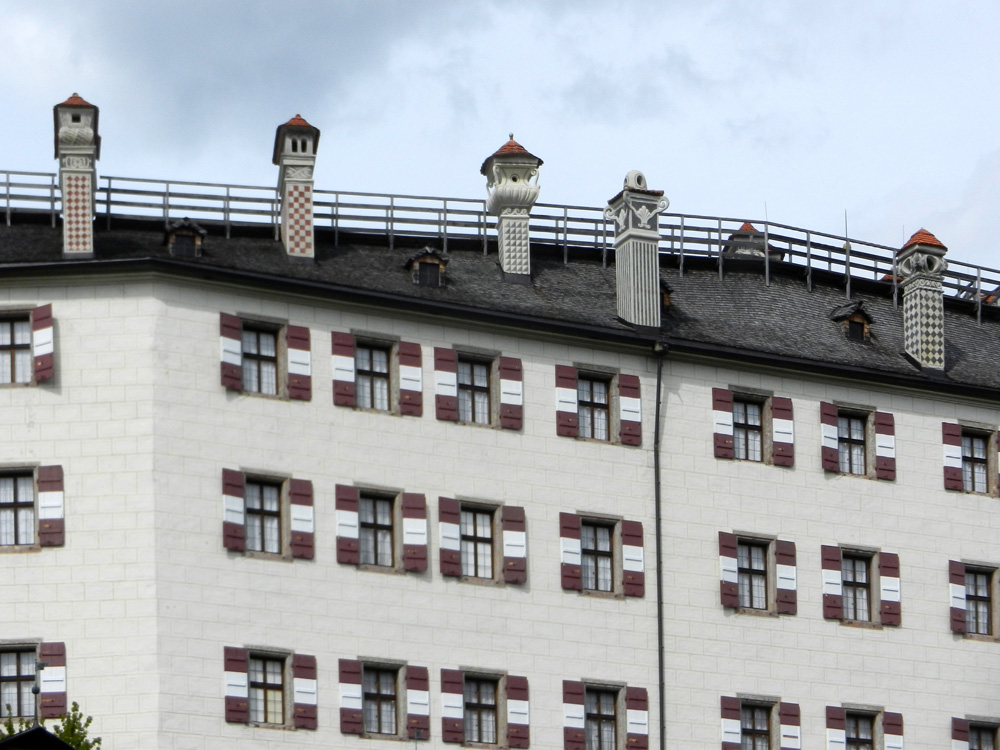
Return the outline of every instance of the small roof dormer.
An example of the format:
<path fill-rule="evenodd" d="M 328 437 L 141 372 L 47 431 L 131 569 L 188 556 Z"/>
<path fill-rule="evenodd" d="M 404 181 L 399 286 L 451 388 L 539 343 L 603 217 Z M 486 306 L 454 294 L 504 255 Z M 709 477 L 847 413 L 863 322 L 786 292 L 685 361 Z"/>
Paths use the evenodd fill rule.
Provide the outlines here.
<path fill-rule="evenodd" d="M 431 246 L 427 246 L 408 258 L 403 266 L 410 272 L 413 283 L 422 286 L 439 287 L 444 285 L 446 267 L 450 260 L 449 254 Z"/>
<path fill-rule="evenodd" d="M 166 229 L 163 244 L 167 246 L 171 255 L 175 257 L 200 257 L 202 253 L 202 246 L 208 231 L 186 217 L 181 220 L 169 223 Z"/>

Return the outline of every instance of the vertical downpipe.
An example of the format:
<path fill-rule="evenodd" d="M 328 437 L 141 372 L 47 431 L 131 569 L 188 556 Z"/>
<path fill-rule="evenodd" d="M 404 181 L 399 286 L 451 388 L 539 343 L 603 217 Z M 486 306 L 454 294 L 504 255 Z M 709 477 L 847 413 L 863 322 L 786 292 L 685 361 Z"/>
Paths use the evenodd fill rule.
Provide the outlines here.
<path fill-rule="evenodd" d="M 664 621 L 663 606 L 664 595 L 663 578 L 663 566 L 661 472 L 660 465 L 662 381 L 663 361 L 669 348 L 665 342 L 657 342 L 654 346 L 657 362 L 656 399 L 654 433 L 654 502 L 655 506 L 656 594 L 658 669 L 658 686 L 659 740 L 660 750 L 666 750 L 665 687 Z"/>

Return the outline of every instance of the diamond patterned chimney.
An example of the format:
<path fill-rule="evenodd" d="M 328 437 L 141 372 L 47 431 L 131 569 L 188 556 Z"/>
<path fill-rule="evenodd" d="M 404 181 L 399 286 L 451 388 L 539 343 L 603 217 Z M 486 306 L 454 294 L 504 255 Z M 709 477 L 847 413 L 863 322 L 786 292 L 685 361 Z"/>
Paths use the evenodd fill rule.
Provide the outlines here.
<path fill-rule="evenodd" d="M 70 98 L 54 107 L 55 155 L 59 162 L 59 177 L 62 207 L 63 245 L 63 255 L 73 257 L 90 256 L 94 253 L 93 225 L 94 221 L 94 195 L 96 188 L 96 163 L 100 155 L 100 137 L 98 131 L 98 108 L 90 104 L 74 93 Z"/>
<path fill-rule="evenodd" d="M 942 280 L 947 264 L 944 259 L 947 249 L 934 235 L 922 229 L 911 237 L 897 255 L 897 268 L 902 279 L 903 301 L 904 351 L 924 368 L 936 370 L 944 370 L 944 350 L 943 291 Z"/>
<path fill-rule="evenodd" d="M 281 240 L 288 256 L 311 259 L 315 257 L 313 218 L 313 175 L 320 131 L 303 119 L 299 114 L 277 128 L 274 148 L 273 163 L 279 166 L 278 191 L 281 203 Z"/>

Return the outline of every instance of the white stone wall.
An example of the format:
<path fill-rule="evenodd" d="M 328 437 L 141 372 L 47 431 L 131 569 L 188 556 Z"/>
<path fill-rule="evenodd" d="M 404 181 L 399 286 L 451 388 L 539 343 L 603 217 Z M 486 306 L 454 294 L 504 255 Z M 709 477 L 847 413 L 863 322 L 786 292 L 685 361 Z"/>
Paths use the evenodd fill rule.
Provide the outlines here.
<path fill-rule="evenodd" d="M 656 361 L 640 352 L 620 353 L 580 341 L 523 336 L 520 331 L 467 325 L 216 285 L 155 279 L 2 289 L 4 307 L 52 303 L 56 324 L 57 378 L 46 386 L 0 388 L 0 460 L 9 465 L 62 464 L 66 477 L 66 547 L 2 555 L 0 638 L 66 641 L 69 700 L 78 700 L 110 750 L 324 747 L 392 748 L 398 744 L 340 734 L 337 659 L 367 657 L 403 660 L 430 670 L 431 747 L 440 747 L 440 669 L 479 668 L 529 677 L 532 748 L 562 747 L 562 680 L 603 680 L 647 688 L 650 700 L 650 747 L 658 746 L 652 452 Z M 948 628 L 948 559 L 999 561 L 997 499 L 942 490 L 940 421 L 961 418 L 996 424 L 1000 413 L 978 404 L 773 371 L 741 371 L 669 354 L 664 367 L 663 481 L 668 749 L 718 747 L 720 695 L 770 694 L 801 705 L 803 747 L 823 747 L 826 705 L 865 702 L 904 714 L 907 748 L 948 746 L 951 716 L 1000 715 L 1000 645 L 954 637 Z M 313 480 L 316 512 L 316 560 L 257 560 L 223 550 L 221 474 L 223 467 Z M 428 503 L 429 570 L 420 574 L 379 573 L 337 564 L 334 486 L 361 482 L 426 494 Z M 294 732 L 227 724 L 224 720 L 223 647 L 267 646 L 317 656 L 320 729 Z M 528 584 L 486 587 L 442 577 L 438 571 L 438 496 L 521 505 L 527 512 Z M 234 394 L 219 384 L 219 312 L 282 320 L 311 328 L 313 400 L 300 402 Z M 329 332 L 354 329 L 396 336 L 423 346 L 424 417 L 403 417 L 333 406 Z M 558 517 L 559 511 L 615 514 L 644 523 L 647 595 L 642 599 L 609 599 L 564 592 L 560 588 Z M 440 422 L 434 416 L 433 346 L 473 345 L 523 359 L 524 429 L 520 432 Z M 642 380 L 643 444 L 639 449 L 556 436 L 554 365 L 575 363 L 617 368 Z M 881 630 L 846 626 L 822 618 L 820 547 L 824 544 L 860 544 L 900 554 L 903 626 Z M 718 531 L 770 533 L 797 544 L 798 616 L 766 617 L 732 613 L 719 605 Z M 796 443 L 794 469 L 713 458 L 711 387 L 763 388 L 793 399 Z M 896 416 L 897 481 L 827 475 L 820 467 L 819 401 L 865 403 Z"/>

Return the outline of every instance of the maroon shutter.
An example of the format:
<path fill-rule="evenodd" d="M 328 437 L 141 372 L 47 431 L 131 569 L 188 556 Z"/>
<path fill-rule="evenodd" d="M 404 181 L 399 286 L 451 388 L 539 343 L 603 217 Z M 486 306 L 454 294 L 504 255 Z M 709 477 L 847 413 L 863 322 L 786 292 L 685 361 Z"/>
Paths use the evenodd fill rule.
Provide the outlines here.
<path fill-rule="evenodd" d="M 583 714 L 583 708 L 585 701 L 585 687 L 583 682 L 563 680 L 563 704 L 581 705 L 580 714 Z M 564 750 L 585 750 L 585 731 L 583 727 L 570 727 L 564 725 Z"/>
<path fill-rule="evenodd" d="M 622 444 L 626 445 L 637 446 L 641 445 L 642 437 L 641 421 L 626 420 L 622 418 L 620 422 L 620 439 Z M 619 398 L 631 398 L 640 401 L 640 379 L 636 376 L 623 374 L 618 376 Z"/>
<path fill-rule="evenodd" d="M 778 572 L 778 584 L 776 588 L 776 605 L 778 614 L 797 615 L 797 588 L 784 588 L 779 571 Z M 796 567 L 796 548 L 794 542 L 782 540 L 775 540 L 775 557 L 777 566 L 785 566 Z"/>
<path fill-rule="evenodd" d="M 829 432 L 831 437 L 837 434 L 838 426 L 838 407 L 831 403 L 820 402 L 820 417 L 821 425 L 827 426 L 828 430 L 823 430 L 824 436 Z M 821 456 L 822 468 L 827 471 L 840 472 L 839 457 L 839 448 L 832 445 L 823 444 L 827 441 L 824 437 L 821 449 Z M 831 426 L 832 431 L 828 431 Z"/>
<path fill-rule="evenodd" d="M 562 365 L 555 365 L 555 383 L 557 389 L 562 388 L 572 391 L 573 397 L 573 404 L 576 404 L 576 396 L 578 384 L 578 374 L 576 368 Z M 557 420 L 557 436 L 579 437 L 578 417 L 578 413 L 574 407 L 573 411 L 557 410 L 556 416 Z M 557 405 L 561 402 L 557 399 Z"/>
<path fill-rule="evenodd" d="M 296 508 L 292 506 L 291 511 L 292 518 L 291 529 L 291 553 L 293 558 L 314 559 L 314 537 L 312 515 L 311 511 L 307 511 L 302 514 L 310 519 L 307 523 L 304 518 L 300 523 L 301 530 L 296 530 Z M 289 487 L 290 505 L 312 508 L 314 504 L 312 482 L 308 480 L 289 479 Z M 304 530 L 307 526 L 310 530 Z"/>
<path fill-rule="evenodd" d="M 32 331 L 33 375 L 34 382 L 39 383 L 52 379 L 54 375 L 54 324 L 52 316 L 52 307 L 50 303 L 33 309 L 30 314 L 30 319 Z M 35 341 L 42 336 L 52 340 L 52 352 L 41 354 L 36 354 Z"/>
<path fill-rule="evenodd" d="M 508 532 L 525 534 L 526 530 L 525 512 L 523 508 L 515 506 L 504 505 L 501 509 L 501 525 L 504 536 Z M 503 561 L 503 580 L 510 584 L 522 583 L 526 582 L 526 556 L 509 556 L 505 555 Z M 506 537 L 503 541 L 506 549 Z"/>
<path fill-rule="evenodd" d="M 903 728 L 903 718 L 900 713 L 888 712 L 883 712 L 882 718 L 883 720 L 883 735 L 893 735 L 902 737 L 904 733 Z"/>
<path fill-rule="evenodd" d="M 425 741 L 430 739 L 430 714 L 408 713 L 406 719 L 408 739 Z M 405 667 L 405 683 L 407 691 L 421 691 L 429 694 L 429 676 L 427 667 L 411 666 Z"/>
<path fill-rule="evenodd" d="M 442 545 L 439 551 L 440 557 L 440 571 L 443 576 L 458 577 L 462 576 L 461 557 L 459 532 L 460 526 L 460 502 L 454 499 L 439 497 L 439 524 L 452 524 L 454 527 L 449 535 L 442 527 Z M 444 547 L 445 539 L 449 539 L 452 545 L 459 545 L 455 548 L 448 549 Z"/>
<path fill-rule="evenodd" d="M 846 711 L 844 708 L 835 706 L 826 706 L 826 725 L 827 729 L 846 730 Z"/>
<path fill-rule="evenodd" d="M 715 457 L 732 460 L 735 456 L 731 414 L 733 407 L 733 392 L 727 389 L 712 388 L 712 404 L 713 412 L 721 412 L 730 415 L 728 434 L 716 431 L 713 435 Z"/>
<path fill-rule="evenodd" d="M 39 694 L 39 717 L 45 719 L 54 719 L 66 714 L 67 710 L 67 692 L 43 692 Z M 64 642 L 44 642 L 39 645 L 38 656 L 39 661 L 47 663 L 47 667 L 66 667 L 66 650 Z"/>
<path fill-rule="evenodd" d="M 957 717 L 952 717 L 952 734 L 951 736 L 953 741 L 968 743 L 969 737 L 969 720 Z"/>
<path fill-rule="evenodd" d="M 241 696 L 227 694 L 225 698 L 225 721 L 232 723 L 247 723 L 249 719 L 249 706 L 246 694 L 248 684 L 244 683 L 242 692 L 245 694 Z M 224 666 L 225 672 L 237 673 L 246 675 L 248 671 L 248 651 L 242 648 L 224 647 Z"/>
<path fill-rule="evenodd" d="M 362 662 L 357 660 L 339 659 L 338 665 L 339 677 L 339 682 L 343 684 L 356 685 L 357 687 L 354 691 L 360 704 L 362 692 Z M 362 734 L 364 729 L 362 708 L 347 708 L 340 706 L 340 731 L 344 734 Z"/>
<path fill-rule="evenodd" d="M 422 416 L 422 390 L 416 390 L 404 388 L 408 381 L 400 379 L 400 393 L 399 397 L 400 413 L 409 416 Z M 398 363 L 400 367 L 422 368 L 422 356 L 421 347 L 418 343 L 399 342 L 398 347 Z"/>
<path fill-rule="evenodd" d="M 632 551 L 633 555 L 629 555 L 630 550 L 623 550 L 623 592 L 625 596 L 638 597 L 644 597 L 645 570 L 629 570 L 629 563 L 639 564 L 644 541 L 642 523 L 636 521 L 622 520 L 621 525 L 621 538 L 623 548 L 628 547 L 638 548 L 638 552 Z"/>
<path fill-rule="evenodd" d="M 955 446 L 953 453 L 959 456 L 961 455 L 962 431 L 961 425 L 945 422 L 942 425 L 942 438 L 944 446 Z M 945 490 L 964 490 L 962 471 L 961 466 L 946 466 L 943 469 Z"/>
<path fill-rule="evenodd" d="M 230 521 L 224 521 L 223 534 L 224 547 L 229 550 L 240 551 L 245 551 L 245 515 L 243 524 Z M 222 470 L 222 488 L 224 497 L 236 498 L 242 501 L 244 497 L 244 475 L 240 472 L 227 469 Z M 241 512 L 245 514 L 245 509 Z"/>
<path fill-rule="evenodd" d="M 356 390 L 354 380 L 338 380 L 336 368 L 333 375 L 333 401 L 336 406 L 356 407 Z M 331 332 L 332 357 L 340 356 L 348 358 L 353 362 L 355 358 L 355 339 L 353 335 L 347 333 Z"/>
<path fill-rule="evenodd" d="M 568 513 L 560 513 L 559 518 L 561 544 L 563 548 L 561 567 L 561 587 L 566 590 L 582 590 L 582 575 L 580 559 L 581 520 L 579 515 Z M 577 553 L 567 561 L 566 546 L 574 547 Z M 575 539 L 575 544 L 570 541 Z"/>
<path fill-rule="evenodd" d="M 801 724 L 801 712 L 799 704 L 784 702 L 778 703 L 778 710 L 780 733 L 780 746 L 782 750 L 797 750 L 801 748 L 800 737 L 800 731 L 792 733 L 788 728 L 794 727 L 800 728 Z"/>
<path fill-rule="evenodd" d="M 721 696 L 721 718 L 725 721 L 735 721 L 739 726 L 741 722 L 741 703 L 740 699 L 729 696 Z M 721 744 L 722 750 L 740 750 L 742 744 L 723 741 Z"/>
<path fill-rule="evenodd" d="M 458 405 L 457 392 L 455 396 L 442 395 L 436 391 L 435 395 L 436 415 L 437 420 L 458 421 Z M 457 353 L 451 349 L 435 347 L 434 352 L 434 372 L 453 373 L 452 379 L 457 378 Z"/>
<path fill-rule="evenodd" d="M 317 704 L 295 702 L 293 706 L 294 717 L 293 721 L 295 728 L 313 730 L 317 729 Z M 292 658 L 292 665 L 293 679 L 317 680 L 317 664 L 315 656 L 296 654 Z"/>
<path fill-rule="evenodd" d="M 530 730 L 528 724 L 519 724 L 508 721 L 507 726 L 507 747 L 523 749 L 528 748 L 530 744 Z M 507 701 L 529 701 L 529 689 L 527 677 L 509 675 L 506 679 L 506 695 Z"/>
<path fill-rule="evenodd" d="M 242 323 L 239 317 L 220 312 L 220 337 L 229 341 L 223 341 L 223 357 L 227 349 L 233 352 L 240 352 L 242 348 Z M 226 389 L 231 390 L 241 391 L 243 386 L 242 379 L 242 366 L 222 360 L 221 365 L 221 383 Z"/>
<path fill-rule="evenodd" d="M 358 519 L 358 508 L 359 492 L 357 488 L 350 486 L 337 484 L 335 490 L 335 504 L 337 513 L 353 514 L 353 526 L 355 537 L 341 536 L 338 532 L 337 541 L 337 562 L 345 564 L 358 565 L 360 561 L 358 534 L 359 530 Z"/>
<path fill-rule="evenodd" d="M 876 477 L 880 480 L 895 480 L 896 476 L 896 461 L 895 457 L 885 457 L 876 455 Z M 890 435 L 894 436 L 894 418 L 891 413 L 879 412 L 875 412 L 874 417 L 874 430 L 876 435 Z M 876 445 L 879 439 L 876 436 Z"/>
<path fill-rule="evenodd" d="M 965 564 L 957 561 L 949 561 L 949 582 L 951 587 L 959 587 L 964 594 L 966 583 L 966 568 Z M 952 606 L 950 610 L 951 629 L 953 633 L 959 633 L 963 634 L 967 632 L 966 615 L 966 611 L 965 607 L 960 608 Z"/>
<path fill-rule="evenodd" d="M 500 413 L 500 425 L 502 429 L 521 430 L 523 425 L 523 380 L 522 363 L 520 359 L 509 357 L 498 357 L 498 368 L 501 392 Z M 504 394 L 504 381 L 509 381 L 522 384 L 519 394 Z M 512 401 L 519 401 L 519 403 L 504 403 L 505 396 Z"/>
<path fill-rule="evenodd" d="M 41 547 L 65 546 L 65 522 L 64 518 L 65 510 L 63 509 L 63 517 L 38 518 L 38 542 Z M 46 492 L 64 492 L 64 476 L 62 466 L 39 466 L 36 471 L 36 490 L 39 494 Z"/>
<path fill-rule="evenodd" d="M 794 465 L 794 443 L 776 440 L 776 435 L 773 441 L 772 460 L 774 465 L 790 467 Z M 792 400 L 786 397 L 771 397 L 771 408 L 772 420 L 785 420 L 794 422 Z"/>
<path fill-rule="evenodd" d="M 824 577 L 833 577 L 834 572 L 836 580 L 840 581 L 842 577 L 842 552 L 840 546 L 833 546 L 823 545 L 821 549 L 821 563 Z M 827 619 L 843 619 L 843 593 L 837 594 L 823 593 L 823 617 Z"/>
<path fill-rule="evenodd" d="M 648 712 L 648 694 L 646 688 L 630 687 L 625 688 L 625 703 L 627 711 L 635 711 Z M 626 748 L 633 750 L 647 750 L 648 746 L 648 734 L 644 733 L 635 733 L 629 732 L 626 736 Z"/>
<path fill-rule="evenodd" d="M 879 573 L 881 578 L 900 578 L 900 571 L 899 556 L 894 553 L 879 552 Z M 883 600 L 880 604 L 880 618 L 881 624 L 889 626 L 899 626 L 901 622 L 901 602 Z"/>
<path fill-rule="evenodd" d="M 292 400 L 311 401 L 311 374 L 302 374 L 290 372 L 293 368 L 289 366 L 288 379 L 288 397 Z M 286 345 L 289 350 L 303 351 L 311 355 L 310 336 L 310 330 L 306 327 L 287 325 L 286 330 Z M 288 359 L 290 365 L 294 355 L 290 355 Z"/>
<path fill-rule="evenodd" d="M 460 670 L 441 669 L 441 692 L 458 696 L 452 699 L 461 702 L 464 696 L 464 683 L 463 674 Z M 464 743 L 464 723 L 462 718 L 448 718 L 442 717 L 442 741 L 448 743 Z"/>
<path fill-rule="evenodd" d="M 739 607 L 738 584 L 736 579 L 737 567 L 738 539 L 736 535 L 726 532 L 718 532 L 720 563 L 722 570 L 722 576 L 720 582 L 720 599 L 722 606 L 735 608 Z M 726 580 L 727 576 L 734 580 Z"/>
<path fill-rule="evenodd" d="M 424 530 L 424 544 L 405 543 L 407 536 L 404 528 L 403 562 L 403 569 L 407 571 L 418 572 L 426 571 L 428 566 L 428 548 L 426 542 L 427 512 L 425 495 L 416 493 L 402 493 L 401 499 L 403 524 L 406 527 L 406 519 L 416 519 L 422 521 Z"/>

